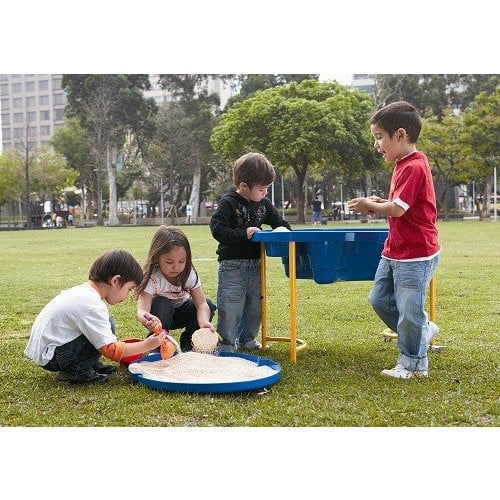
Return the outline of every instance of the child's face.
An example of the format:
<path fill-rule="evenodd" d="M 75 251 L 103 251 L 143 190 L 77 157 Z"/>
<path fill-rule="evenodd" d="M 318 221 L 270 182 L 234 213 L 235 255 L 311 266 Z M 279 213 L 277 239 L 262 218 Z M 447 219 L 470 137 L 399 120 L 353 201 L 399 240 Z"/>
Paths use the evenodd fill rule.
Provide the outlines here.
<path fill-rule="evenodd" d="M 114 305 L 124 301 L 128 296 L 131 291 L 136 287 L 136 283 L 133 281 L 129 281 L 122 285 L 120 284 L 119 279 L 114 282 L 114 277 L 111 281 L 112 286 L 108 294 L 105 298 L 110 305 Z"/>
<path fill-rule="evenodd" d="M 174 247 L 170 252 L 163 254 L 159 257 L 159 267 L 162 274 L 169 280 L 174 280 L 184 271 L 186 264 L 187 257 L 186 250 L 182 247 Z"/>
<path fill-rule="evenodd" d="M 266 196 L 269 186 L 267 185 L 254 185 L 250 190 L 246 183 L 240 183 L 238 190 L 239 194 L 249 201 L 258 202 L 262 200 Z"/>
<path fill-rule="evenodd" d="M 395 131 L 391 138 L 387 131 L 375 124 L 370 125 L 371 132 L 375 140 L 374 145 L 378 152 L 382 154 L 384 159 L 388 163 L 393 162 L 408 153 L 409 144 L 407 138 L 405 129 L 399 129 Z"/>

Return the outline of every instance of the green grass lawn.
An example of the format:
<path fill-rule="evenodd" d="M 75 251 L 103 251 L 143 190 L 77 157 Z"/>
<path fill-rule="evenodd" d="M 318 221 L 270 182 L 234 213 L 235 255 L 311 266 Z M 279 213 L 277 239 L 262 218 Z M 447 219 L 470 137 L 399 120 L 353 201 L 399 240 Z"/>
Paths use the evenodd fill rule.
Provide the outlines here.
<path fill-rule="evenodd" d="M 70 287 L 87 279 L 89 267 L 98 255 L 111 248 L 126 248 L 143 264 L 155 227 L 97 228 L 0 232 L 1 299 L 0 304 L 0 366 L 1 388 L 0 425 L 36 427 L 97 426 L 251 427 L 470 426 L 484 427 L 499 426 L 499 413 L 500 223 L 468 221 L 439 223 L 440 241 L 444 249 L 437 273 L 437 322 L 441 329 L 438 342 L 447 346 L 443 353 L 430 353 L 430 378 L 426 380 L 388 380 L 379 376 L 380 370 L 394 366 L 398 352 L 396 342 L 382 342 L 380 334 L 384 327 L 367 302 L 371 282 L 346 282 L 319 286 L 311 280 L 298 280 L 298 336 L 307 341 L 308 348 L 298 354 L 298 364 L 291 363 L 288 343 L 275 343 L 263 354 L 282 364 L 282 379 L 267 391 L 220 395 L 183 394 L 152 390 L 140 385 L 131 385 L 127 370 L 121 369 L 103 386 L 78 387 L 56 382 L 55 375 L 39 368 L 23 355 L 33 320 L 45 304 L 62 289 Z M 268 258 L 268 326 L 270 335 L 289 335 L 288 282 L 279 258 Z M 216 245 L 207 226 L 182 226 L 191 241 L 195 265 L 201 277 L 205 294 L 215 301 L 217 281 Z M 118 338 L 144 336 L 144 331 L 135 318 L 135 301 L 129 300 L 110 309 L 116 322 Z"/>

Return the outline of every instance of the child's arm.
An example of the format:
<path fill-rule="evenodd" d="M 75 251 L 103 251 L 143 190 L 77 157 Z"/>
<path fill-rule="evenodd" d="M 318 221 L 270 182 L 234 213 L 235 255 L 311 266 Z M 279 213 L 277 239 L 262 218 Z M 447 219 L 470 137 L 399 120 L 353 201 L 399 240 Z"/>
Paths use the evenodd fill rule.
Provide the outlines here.
<path fill-rule="evenodd" d="M 150 351 L 159 347 L 164 340 L 166 340 L 166 332 L 161 332 L 160 334 L 149 337 L 142 341 L 133 343 L 117 342 L 106 345 L 99 349 L 99 351 L 103 356 L 116 362 L 119 362 L 122 358 Z"/>
<path fill-rule="evenodd" d="M 218 242 L 227 245 L 231 245 L 247 239 L 246 227 L 240 226 L 242 227 L 231 227 L 230 223 L 232 210 L 230 204 L 222 199 L 219 206 L 213 215 L 210 222 L 210 227 L 212 235 Z"/>
<path fill-rule="evenodd" d="M 152 295 L 144 291 L 140 293 L 137 302 L 137 318 L 141 324 L 142 324 L 152 332 L 154 331 L 156 327 L 161 326 L 161 321 L 155 316 L 150 313 L 152 301 Z M 145 318 L 147 317 L 151 318 L 148 320 Z"/>
<path fill-rule="evenodd" d="M 201 286 L 191 290 L 191 295 L 192 299 L 197 311 L 197 320 L 200 328 L 208 328 L 212 329 L 214 327 L 210 321 L 210 309 L 206 301 L 206 298 L 201 287 Z"/>
<path fill-rule="evenodd" d="M 355 198 L 347 201 L 347 207 L 351 210 L 355 212 L 371 215 L 378 213 L 393 217 L 400 217 L 405 214 L 405 210 L 400 206 L 391 201 L 386 200 L 378 201 L 376 199 L 364 198 Z"/>

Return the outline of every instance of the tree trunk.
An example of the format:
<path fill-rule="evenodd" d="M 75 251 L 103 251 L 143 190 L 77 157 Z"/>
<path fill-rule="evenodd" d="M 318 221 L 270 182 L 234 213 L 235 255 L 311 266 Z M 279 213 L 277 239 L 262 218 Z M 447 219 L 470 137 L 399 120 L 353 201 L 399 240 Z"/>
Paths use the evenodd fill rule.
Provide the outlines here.
<path fill-rule="evenodd" d="M 195 166 L 193 174 L 192 188 L 189 203 L 192 207 L 191 223 L 196 223 L 198 218 L 199 210 L 199 200 L 201 180 L 201 166 L 198 156 L 195 161 Z"/>
<path fill-rule="evenodd" d="M 372 195 L 372 178 L 371 173 L 370 171 L 366 171 L 365 175 L 366 183 L 366 192 L 365 196 L 368 197 Z"/>
<path fill-rule="evenodd" d="M 119 222 L 117 214 L 117 194 L 116 171 L 116 165 L 113 161 L 113 153 L 112 149 L 108 144 L 107 149 L 107 166 L 109 186 L 109 217 L 108 224 L 111 226 L 118 226 Z"/>
<path fill-rule="evenodd" d="M 305 194 L 304 196 L 305 181 L 307 170 L 307 163 L 305 163 L 305 167 L 303 164 L 302 168 L 294 167 L 294 170 L 297 177 L 297 224 L 305 224 L 305 215 L 304 211 L 305 207 Z"/>

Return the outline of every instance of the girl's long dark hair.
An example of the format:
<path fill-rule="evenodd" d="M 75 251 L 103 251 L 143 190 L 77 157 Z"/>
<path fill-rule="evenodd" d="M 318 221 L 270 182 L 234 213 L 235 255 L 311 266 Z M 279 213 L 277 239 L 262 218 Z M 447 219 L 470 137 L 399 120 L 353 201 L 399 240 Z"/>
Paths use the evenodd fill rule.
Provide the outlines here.
<path fill-rule="evenodd" d="M 137 288 L 137 295 L 139 295 L 145 288 L 152 274 L 159 269 L 159 259 L 161 255 L 168 253 L 177 247 L 181 247 L 185 249 L 186 253 L 186 264 L 184 270 L 178 277 L 179 283 L 176 285 L 180 285 L 183 290 L 189 291 L 186 285 L 191 269 L 195 270 L 192 261 L 192 256 L 189 241 L 183 232 L 176 227 L 161 225 L 155 233 L 151 244 L 146 263 L 143 270 L 144 274 L 142 281 Z"/>

